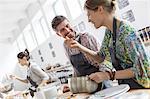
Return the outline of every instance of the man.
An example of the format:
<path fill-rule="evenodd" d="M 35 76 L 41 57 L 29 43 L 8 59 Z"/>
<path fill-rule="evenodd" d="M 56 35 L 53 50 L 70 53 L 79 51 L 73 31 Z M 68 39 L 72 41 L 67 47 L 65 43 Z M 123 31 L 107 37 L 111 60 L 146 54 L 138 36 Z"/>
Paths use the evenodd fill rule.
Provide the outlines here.
<path fill-rule="evenodd" d="M 98 42 L 96 40 L 93 36 L 86 33 L 78 33 L 75 31 L 74 31 L 66 17 L 62 16 L 56 16 L 52 21 L 52 27 L 58 36 L 63 37 L 64 39 L 68 38 L 73 39 L 77 41 L 82 45 L 86 47 L 91 50 L 96 51 L 98 51 L 100 47 L 99 46 Z M 88 57 L 83 53 L 79 50 L 77 49 L 73 49 L 69 48 L 65 42 L 64 43 L 64 47 L 66 51 L 66 54 L 70 60 L 70 61 L 74 68 L 75 74 L 75 76 L 84 76 L 92 74 L 90 73 L 98 72 L 99 70 L 103 71 L 105 70 L 109 70 L 109 68 L 106 68 L 106 66 L 107 64 L 107 66 L 111 68 L 111 64 L 110 63 L 106 61 L 106 62 L 107 63 L 99 64 L 92 59 L 91 59 Z"/>

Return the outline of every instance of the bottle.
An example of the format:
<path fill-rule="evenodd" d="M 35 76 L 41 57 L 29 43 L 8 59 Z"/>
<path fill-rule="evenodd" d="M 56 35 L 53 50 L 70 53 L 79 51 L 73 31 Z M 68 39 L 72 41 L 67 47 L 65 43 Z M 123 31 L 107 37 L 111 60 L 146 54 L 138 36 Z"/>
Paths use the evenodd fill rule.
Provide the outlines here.
<path fill-rule="evenodd" d="M 137 31 L 139 32 L 139 35 L 143 42 L 144 42 L 144 37 L 141 30 Z"/>
<path fill-rule="evenodd" d="M 149 41 L 150 39 L 150 26 L 148 26 L 147 28 L 146 26 L 146 31 L 149 37 Z"/>
<path fill-rule="evenodd" d="M 148 41 L 148 36 L 146 30 L 145 32 L 145 28 L 142 29 L 142 30 L 145 40 Z"/>

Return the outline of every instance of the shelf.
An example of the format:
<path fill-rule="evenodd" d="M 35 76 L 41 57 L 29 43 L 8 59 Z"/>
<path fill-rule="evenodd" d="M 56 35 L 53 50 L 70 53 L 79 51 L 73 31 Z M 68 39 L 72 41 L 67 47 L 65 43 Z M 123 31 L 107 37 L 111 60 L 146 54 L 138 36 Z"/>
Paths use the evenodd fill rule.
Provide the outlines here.
<path fill-rule="evenodd" d="M 71 67 L 71 65 L 67 66 L 64 66 L 58 67 L 48 70 L 46 70 L 47 73 L 50 72 L 58 71 L 66 69 L 69 69 L 66 67 Z"/>

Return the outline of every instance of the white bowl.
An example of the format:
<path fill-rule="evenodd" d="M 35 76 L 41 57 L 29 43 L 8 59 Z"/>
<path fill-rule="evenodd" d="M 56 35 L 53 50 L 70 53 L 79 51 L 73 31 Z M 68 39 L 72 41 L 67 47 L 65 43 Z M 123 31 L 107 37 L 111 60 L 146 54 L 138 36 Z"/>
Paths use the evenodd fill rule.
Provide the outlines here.
<path fill-rule="evenodd" d="M 14 88 L 14 86 L 13 82 L 8 82 L 10 83 L 4 83 L 4 89 L 0 91 L 3 93 L 6 93 L 10 91 Z"/>
<path fill-rule="evenodd" d="M 91 95 L 89 99 L 119 99 L 116 97 L 120 97 L 119 96 L 124 94 L 130 89 L 129 85 L 125 84 L 120 84 L 122 85 L 115 86 L 108 88 L 102 90 L 95 93 L 96 94 Z M 128 99 L 127 97 L 126 99 Z"/>
<path fill-rule="evenodd" d="M 132 92 L 126 93 L 118 98 L 119 99 L 150 99 L 150 94 L 146 92 L 142 91 L 136 91 Z"/>
<path fill-rule="evenodd" d="M 57 97 L 57 87 L 55 86 L 50 86 L 52 87 L 47 87 L 39 90 L 39 91 L 35 93 L 36 97 L 36 99 L 56 99 Z"/>

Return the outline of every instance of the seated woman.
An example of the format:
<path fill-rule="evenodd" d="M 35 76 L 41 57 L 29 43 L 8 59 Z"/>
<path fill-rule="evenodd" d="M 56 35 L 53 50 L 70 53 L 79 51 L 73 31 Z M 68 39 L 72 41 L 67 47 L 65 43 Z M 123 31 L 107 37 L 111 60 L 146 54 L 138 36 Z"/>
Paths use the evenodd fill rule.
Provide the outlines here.
<path fill-rule="evenodd" d="M 28 70 L 27 68 L 27 78 L 25 79 L 21 79 L 18 77 L 13 75 L 9 76 L 14 79 L 16 79 L 20 81 L 25 83 L 29 83 L 31 84 L 31 88 L 29 88 L 31 96 L 34 96 L 34 92 L 36 92 L 36 88 L 39 87 L 40 87 L 46 84 L 49 79 L 49 77 L 36 63 L 29 61 L 30 58 L 28 50 L 27 49 L 23 52 L 20 52 L 17 56 L 18 60 L 22 67 L 23 66 L 27 66 Z"/>

